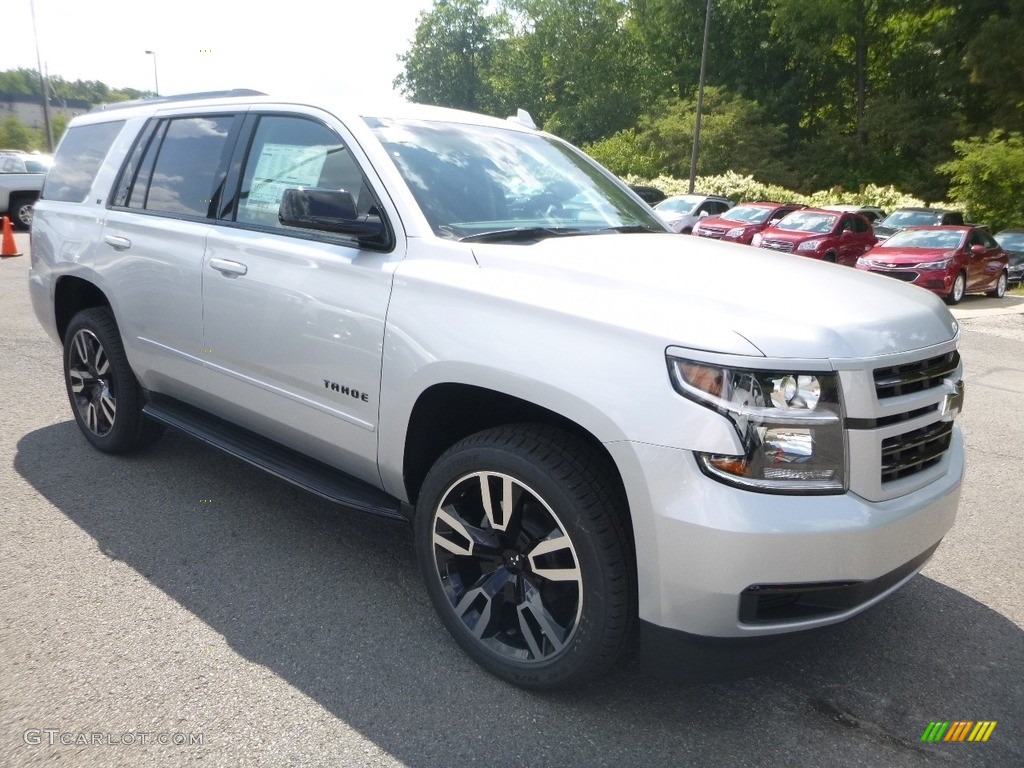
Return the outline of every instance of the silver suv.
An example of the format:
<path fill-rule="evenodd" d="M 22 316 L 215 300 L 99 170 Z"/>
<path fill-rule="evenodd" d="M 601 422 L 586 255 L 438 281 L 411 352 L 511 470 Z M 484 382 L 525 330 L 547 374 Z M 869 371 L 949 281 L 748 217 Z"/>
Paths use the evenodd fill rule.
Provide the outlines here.
<path fill-rule="evenodd" d="M 643 663 L 654 670 L 692 663 L 711 638 L 730 646 L 841 621 L 880 601 L 919 571 L 954 522 L 965 458 L 956 416 L 963 401 L 957 325 L 939 298 L 910 285 L 831 265 L 712 241 L 675 237 L 636 195 L 577 149 L 524 123 L 411 105 L 365 112 L 244 95 L 148 102 L 90 113 L 70 123 L 38 204 L 32 235 L 31 295 L 39 321 L 62 347 L 70 408 L 89 444 L 112 454 L 140 450 L 170 425 L 341 505 L 410 522 L 428 594 L 452 637 L 482 666 L 514 684 L 539 688 L 576 684 L 608 669 L 640 634 Z M 724 274 L 758 274 L 757 281 L 724 281 Z"/>
<path fill-rule="evenodd" d="M 694 228 L 701 219 L 720 215 L 735 206 L 734 202 L 724 197 L 695 194 L 685 194 L 668 197 L 654 206 L 654 210 L 673 232 L 684 234 L 691 234 Z"/>

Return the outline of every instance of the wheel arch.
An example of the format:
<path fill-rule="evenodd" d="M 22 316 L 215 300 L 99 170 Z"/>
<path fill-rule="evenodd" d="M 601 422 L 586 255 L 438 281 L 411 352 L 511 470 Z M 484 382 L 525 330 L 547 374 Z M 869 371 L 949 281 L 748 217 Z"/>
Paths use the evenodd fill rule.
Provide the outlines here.
<path fill-rule="evenodd" d="M 624 485 L 615 461 L 600 440 L 590 431 L 580 424 L 547 408 L 509 394 L 474 385 L 459 383 L 438 383 L 421 392 L 411 412 L 405 437 L 402 470 L 406 493 L 410 503 L 414 506 L 427 473 L 439 457 L 450 447 L 463 438 L 489 428 L 516 423 L 531 423 L 546 424 L 560 429 L 589 445 L 606 464 L 625 499 Z"/>
<path fill-rule="evenodd" d="M 55 323 L 59 337 L 63 340 L 72 318 L 80 311 L 94 307 L 104 306 L 112 310 L 111 303 L 105 294 L 95 284 L 79 277 L 69 275 L 61 277 L 58 281 L 55 288 L 54 301 Z"/>

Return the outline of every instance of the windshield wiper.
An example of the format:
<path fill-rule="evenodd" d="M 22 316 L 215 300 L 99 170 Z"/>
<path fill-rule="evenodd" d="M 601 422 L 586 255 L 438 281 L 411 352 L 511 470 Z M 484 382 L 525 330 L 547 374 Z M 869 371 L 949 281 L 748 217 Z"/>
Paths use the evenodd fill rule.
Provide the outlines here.
<path fill-rule="evenodd" d="M 509 242 L 536 241 L 552 237 L 558 237 L 615 233 L 662 233 L 667 231 L 645 225 L 633 224 L 595 229 L 584 229 L 573 227 L 532 227 L 510 228 L 483 232 L 465 236 L 459 239 L 462 242 Z"/>
<path fill-rule="evenodd" d="M 528 227 L 509 228 L 482 232 L 469 235 L 459 238 L 460 242 L 505 242 L 536 241 L 552 237 L 562 237 L 582 234 L 584 232 L 578 228 L 560 227 L 546 227 L 532 226 Z"/>
<path fill-rule="evenodd" d="M 606 233 L 611 232 L 632 234 L 633 233 L 659 233 L 672 234 L 660 228 L 639 224 L 631 224 L 605 228 L 593 231 L 596 233 Z"/>

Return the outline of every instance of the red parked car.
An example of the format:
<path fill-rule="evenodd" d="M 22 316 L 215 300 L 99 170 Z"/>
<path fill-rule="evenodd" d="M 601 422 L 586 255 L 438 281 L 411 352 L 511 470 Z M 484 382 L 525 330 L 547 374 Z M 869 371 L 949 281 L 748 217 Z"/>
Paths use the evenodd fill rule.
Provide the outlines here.
<path fill-rule="evenodd" d="M 755 234 L 776 223 L 788 214 L 807 207 L 801 204 L 783 204 L 772 202 L 752 202 L 741 204 L 719 215 L 702 219 L 695 224 L 692 231 L 694 235 L 749 245 Z"/>
<path fill-rule="evenodd" d="M 896 233 L 863 256 L 856 264 L 858 269 L 885 274 L 930 290 L 940 295 L 950 304 L 957 304 L 967 292 L 987 292 L 991 297 L 1001 298 L 1005 293 L 1008 281 L 1008 255 L 985 229 L 969 226 L 945 225 L 939 226 L 911 227 Z"/>
<path fill-rule="evenodd" d="M 859 258 L 877 242 L 868 219 L 858 214 L 807 208 L 789 214 L 776 224 L 753 236 L 751 244 L 757 247 L 797 254 L 835 263 L 853 266 Z"/>

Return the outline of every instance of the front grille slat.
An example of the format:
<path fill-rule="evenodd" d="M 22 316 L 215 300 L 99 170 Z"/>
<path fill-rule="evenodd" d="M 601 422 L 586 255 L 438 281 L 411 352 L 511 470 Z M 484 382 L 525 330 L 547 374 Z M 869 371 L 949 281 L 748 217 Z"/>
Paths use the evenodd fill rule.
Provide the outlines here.
<path fill-rule="evenodd" d="M 938 386 L 958 369 L 960 361 L 958 352 L 954 350 L 944 355 L 912 363 L 876 369 L 874 375 L 876 394 L 879 400 L 923 391 Z"/>
<path fill-rule="evenodd" d="M 882 455 L 881 478 L 883 483 L 890 482 L 921 472 L 938 463 L 949 449 L 952 436 L 952 422 L 938 422 L 906 433 L 885 439 L 882 443 Z"/>
<path fill-rule="evenodd" d="M 931 413 L 935 414 L 931 423 L 881 440 L 880 479 L 883 486 L 923 472 L 940 463 L 952 444 L 953 424 L 949 421 L 937 421 L 940 407 L 934 402 L 937 395 L 941 396 L 951 379 L 957 375 L 961 364 L 959 353 L 955 349 L 946 353 L 919 360 L 875 369 L 872 373 L 878 404 L 884 406 L 894 398 L 903 398 L 904 408 L 896 413 L 888 413 L 878 419 L 878 426 L 882 427 L 914 419 L 919 426 L 923 417 Z M 921 405 L 924 398 L 928 405 Z"/>
<path fill-rule="evenodd" d="M 782 252 L 792 252 L 793 248 L 793 243 L 787 241 L 764 239 L 761 244 L 761 247 Z"/>

